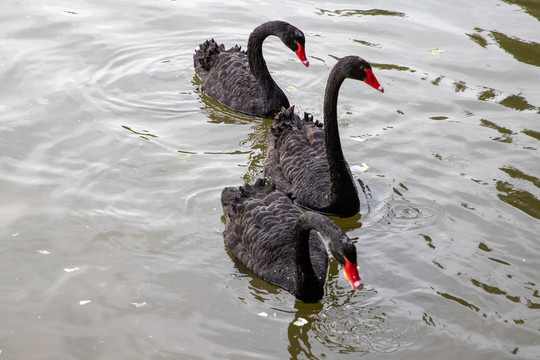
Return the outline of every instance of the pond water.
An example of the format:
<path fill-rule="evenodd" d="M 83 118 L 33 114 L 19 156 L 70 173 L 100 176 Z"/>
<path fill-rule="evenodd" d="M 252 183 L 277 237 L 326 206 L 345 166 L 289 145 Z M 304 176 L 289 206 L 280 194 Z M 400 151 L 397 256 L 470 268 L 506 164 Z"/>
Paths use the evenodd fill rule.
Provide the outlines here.
<path fill-rule="evenodd" d="M 53 1 L 7 0 L 0 3 L 0 294 L 0 359 L 429 359 L 540 359 L 540 2 L 523 0 L 435 1 L 226 1 Z M 191 55 L 200 42 L 213 37 L 228 47 L 238 44 L 245 48 L 250 31 L 264 21 L 285 19 L 306 33 L 306 52 L 311 65 L 308 69 L 275 36 L 266 40 L 263 51 L 272 75 L 299 112 L 309 111 L 322 120 L 323 94 L 328 73 L 339 57 L 356 54 L 369 61 L 386 93 L 381 94 L 362 83 L 347 80 L 340 91 L 339 120 L 344 155 L 355 171 L 362 204 L 360 215 L 347 219 L 332 218 L 356 243 L 365 290 L 353 292 L 332 258 L 321 304 L 298 303 L 291 294 L 257 279 L 230 257 L 223 244 L 224 221 L 220 203 L 221 189 L 261 177 L 271 119 L 248 117 L 229 110 L 199 92 Z"/>

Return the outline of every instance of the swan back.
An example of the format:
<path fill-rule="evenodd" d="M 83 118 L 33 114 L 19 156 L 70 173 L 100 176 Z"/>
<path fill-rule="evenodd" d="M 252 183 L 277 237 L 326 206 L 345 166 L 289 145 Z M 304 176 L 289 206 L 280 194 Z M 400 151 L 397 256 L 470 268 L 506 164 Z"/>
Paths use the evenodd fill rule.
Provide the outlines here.
<path fill-rule="evenodd" d="M 296 294 L 296 268 L 293 243 L 293 230 L 298 219 L 303 213 L 288 197 L 272 188 L 265 189 L 263 180 L 259 180 L 253 185 L 246 184 L 239 187 L 228 187 L 223 190 L 221 199 L 226 220 L 226 225 L 224 235 L 225 243 L 231 254 L 241 262 L 256 275 L 264 280 Z M 328 261 L 327 251 L 323 242 L 316 232 L 310 232 L 309 237 L 309 253 L 318 282 L 317 287 L 322 289 L 325 281 Z"/>

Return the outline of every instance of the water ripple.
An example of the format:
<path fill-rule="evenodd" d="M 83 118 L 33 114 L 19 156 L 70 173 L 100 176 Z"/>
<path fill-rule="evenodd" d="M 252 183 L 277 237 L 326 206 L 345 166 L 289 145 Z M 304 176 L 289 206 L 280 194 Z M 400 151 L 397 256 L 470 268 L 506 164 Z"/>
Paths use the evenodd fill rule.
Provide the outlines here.
<path fill-rule="evenodd" d="M 317 315 L 322 321 L 313 321 L 312 328 L 315 338 L 328 348 L 341 353 L 353 353 L 366 354 L 374 352 L 381 353 L 393 353 L 404 347 L 414 345 L 418 340 L 416 331 L 410 326 L 396 323 L 390 324 L 388 315 L 376 308 L 365 308 L 349 304 L 335 308 L 326 309 Z"/>
<path fill-rule="evenodd" d="M 414 200 L 414 202 L 403 200 L 392 200 L 386 203 L 386 209 L 381 223 L 400 230 L 411 230 L 420 228 L 433 227 L 440 225 L 445 217 L 446 211 L 435 202 L 429 202 L 421 200 Z"/>
<path fill-rule="evenodd" d="M 88 77 L 86 93 L 97 107 L 104 111 L 149 111 L 156 114 L 164 113 L 165 115 L 175 113 L 179 110 L 178 105 L 182 100 L 178 88 L 179 84 L 174 81 L 177 77 L 178 66 L 174 53 L 177 49 L 165 49 L 160 43 L 143 43 L 124 47 L 103 56 L 102 62 L 92 72 Z"/>

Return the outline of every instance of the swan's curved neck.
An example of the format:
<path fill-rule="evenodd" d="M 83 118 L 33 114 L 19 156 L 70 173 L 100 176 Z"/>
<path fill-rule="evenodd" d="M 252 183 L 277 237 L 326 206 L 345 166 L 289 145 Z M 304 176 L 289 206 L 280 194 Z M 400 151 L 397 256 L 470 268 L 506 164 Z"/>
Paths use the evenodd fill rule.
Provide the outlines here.
<path fill-rule="evenodd" d="M 339 197 L 347 199 L 357 199 L 356 189 L 353 180 L 347 167 L 347 164 L 342 151 L 338 127 L 337 114 L 337 107 L 339 90 L 346 77 L 339 66 L 335 66 L 330 73 L 325 92 L 324 105 L 324 123 L 326 152 L 329 163 L 331 182 L 332 201 Z"/>
<path fill-rule="evenodd" d="M 339 90 L 345 78 L 345 77 L 339 70 L 339 68 L 334 67 L 329 77 L 325 92 L 324 105 L 324 118 L 325 140 L 326 147 L 329 158 L 337 160 L 340 160 L 344 158 L 343 156 L 339 134 L 337 118 L 337 107 Z"/>
<path fill-rule="evenodd" d="M 276 27 L 271 23 L 266 23 L 254 29 L 249 38 L 247 51 L 250 70 L 261 86 L 263 90 L 267 94 L 271 93 L 277 89 L 280 90 L 272 78 L 270 74 L 263 56 L 262 47 L 263 42 L 268 36 L 273 35 L 279 36 Z"/>
<path fill-rule="evenodd" d="M 295 296 L 300 300 L 306 302 L 315 302 L 321 299 L 324 294 L 324 283 L 325 279 L 319 279 L 315 273 L 311 260 L 309 245 L 309 238 L 312 230 L 318 231 L 326 241 L 333 241 L 336 237 L 336 231 L 335 227 L 327 218 L 320 214 L 312 212 L 304 212 L 298 219 L 293 231 L 293 238 L 294 258 L 296 265 L 296 283 Z"/>
<path fill-rule="evenodd" d="M 342 230 L 325 216 L 311 211 L 302 214 L 298 219 L 294 228 L 293 233 L 294 260 L 296 264 L 296 288 L 295 296 L 300 300 L 307 302 L 315 302 L 320 300 L 324 295 L 324 286 L 325 278 L 319 279 L 314 271 L 309 250 L 309 235 L 313 229 L 320 234 L 326 245 L 333 252 L 343 248 L 342 237 Z"/>

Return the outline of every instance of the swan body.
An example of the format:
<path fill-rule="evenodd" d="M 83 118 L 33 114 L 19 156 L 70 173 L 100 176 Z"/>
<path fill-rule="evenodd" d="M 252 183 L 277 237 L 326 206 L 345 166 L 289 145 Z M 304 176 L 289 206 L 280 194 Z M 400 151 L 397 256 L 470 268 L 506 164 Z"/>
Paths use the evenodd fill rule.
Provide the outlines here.
<path fill-rule="evenodd" d="M 249 37 L 247 51 L 242 51 L 238 45 L 226 50 L 224 45 L 219 45 L 212 39 L 200 44 L 194 55 L 194 64 L 195 70 L 202 82 L 202 90 L 211 97 L 234 110 L 247 114 L 265 117 L 272 117 L 283 107 L 289 107 L 289 103 L 285 94 L 271 77 L 262 53 L 262 45 L 265 38 L 271 35 L 278 36 L 288 48 L 294 51 L 305 66 L 310 66 L 305 54 L 305 36 L 299 29 L 284 21 L 269 21 L 255 28 Z"/>
<path fill-rule="evenodd" d="M 370 64 L 358 56 L 348 56 L 339 60 L 330 73 L 325 92 L 324 105 L 324 125 L 317 121 L 309 114 L 305 113 L 303 119 L 294 113 L 294 106 L 280 111 L 276 116 L 268 136 L 268 150 L 265 165 L 266 174 L 276 186 L 287 194 L 303 207 L 323 213 L 347 217 L 357 214 L 360 206 L 357 190 L 349 167 L 342 152 L 337 121 L 337 100 L 340 86 L 346 78 L 350 78 L 364 81 L 379 91 L 384 91 L 373 74 Z"/>
<path fill-rule="evenodd" d="M 313 212 L 302 212 L 287 196 L 273 188 L 266 189 L 264 180 L 260 179 L 253 185 L 246 184 L 239 187 L 227 187 L 222 191 L 221 200 L 226 221 L 224 236 L 226 246 L 232 254 L 256 275 L 266 281 L 283 288 L 294 294 L 297 299 L 306 302 L 318 302 L 323 296 L 329 255 L 321 238 L 327 243 L 332 254 L 344 268 L 345 275 L 354 289 L 361 289 L 363 285 L 358 273 L 356 251 L 355 246 L 343 231 L 324 216 Z"/>

